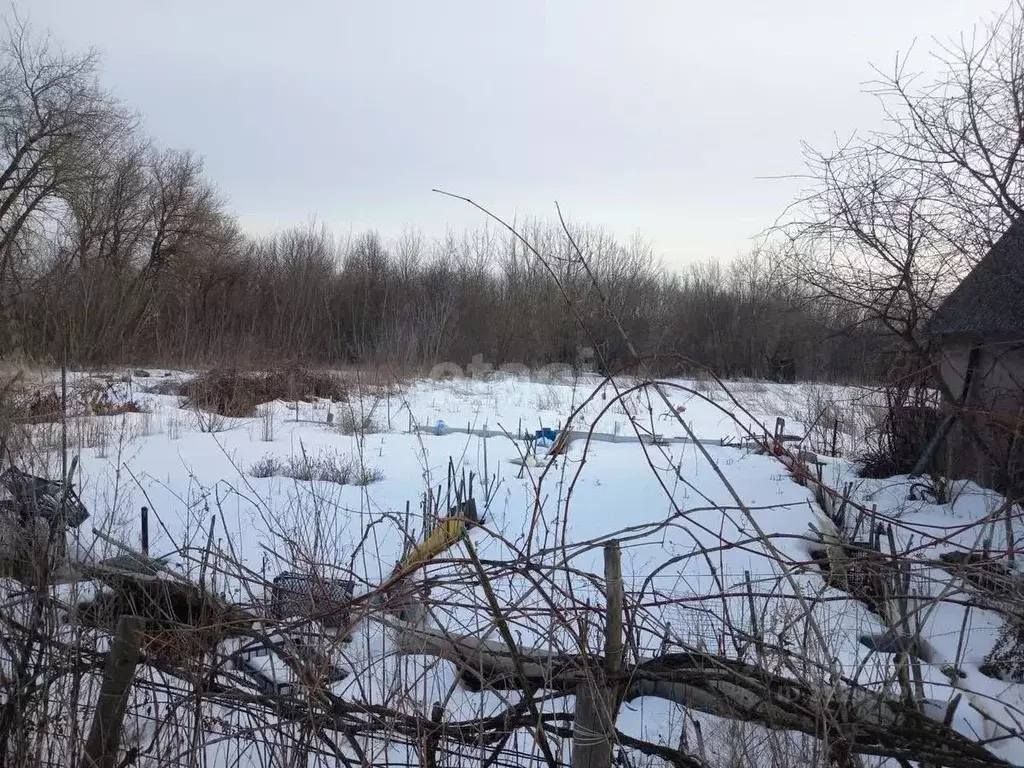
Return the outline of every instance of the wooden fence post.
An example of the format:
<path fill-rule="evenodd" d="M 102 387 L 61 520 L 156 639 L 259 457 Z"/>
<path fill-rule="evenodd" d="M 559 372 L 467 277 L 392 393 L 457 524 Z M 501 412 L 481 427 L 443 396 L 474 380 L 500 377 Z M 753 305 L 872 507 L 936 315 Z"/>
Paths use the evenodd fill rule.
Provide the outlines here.
<path fill-rule="evenodd" d="M 604 546 L 604 570 L 606 590 L 606 625 L 603 669 L 595 669 L 587 680 L 577 686 L 572 755 L 572 768 L 610 768 L 615 734 L 615 723 L 622 694 L 618 678 L 621 673 L 623 657 L 623 610 L 624 596 L 621 567 L 621 551 L 618 541 L 611 541 Z"/>
<path fill-rule="evenodd" d="M 141 510 L 141 552 L 148 557 L 149 553 L 149 537 L 148 514 L 148 507 L 142 505 Z"/>
<path fill-rule="evenodd" d="M 92 724 L 83 755 L 82 768 L 114 768 L 117 764 L 117 756 L 128 695 L 138 662 L 141 643 L 142 620 L 136 616 L 121 616 L 109 652 Z"/>

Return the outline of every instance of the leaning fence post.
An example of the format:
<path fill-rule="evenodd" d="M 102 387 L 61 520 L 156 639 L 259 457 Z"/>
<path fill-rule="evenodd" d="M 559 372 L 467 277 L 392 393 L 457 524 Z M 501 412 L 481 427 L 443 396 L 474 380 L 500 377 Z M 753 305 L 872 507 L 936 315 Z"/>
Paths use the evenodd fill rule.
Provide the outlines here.
<path fill-rule="evenodd" d="M 117 756 L 128 695 L 138 662 L 141 643 L 142 620 L 136 616 L 121 616 L 110 648 L 92 724 L 83 755 L 82 768 L 113 768 L 117 763 Z"/>
<path fill-rule="evenodd" d="M 620 698 L 618 679 L 622 668 L 623 644 L 623 611 L 624 597 L 621 566 L 621 551 L 618 541 L 611 541 L 604 546 L 604 570 L 606 590 L 606 621 L 603 669 L 593 669 L 593 677 L 577 686 L 572 755 L 572 768 L 610 768 L 612 761 L 612 748 L 615 736 L 615 724 Z"/>

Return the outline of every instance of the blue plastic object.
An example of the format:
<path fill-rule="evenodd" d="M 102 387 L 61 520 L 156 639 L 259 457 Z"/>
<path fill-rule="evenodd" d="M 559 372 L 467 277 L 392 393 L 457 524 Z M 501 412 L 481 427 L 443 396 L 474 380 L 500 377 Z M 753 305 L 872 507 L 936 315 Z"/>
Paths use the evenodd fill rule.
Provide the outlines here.
<path fill-rule="evenodd" d="M 544 428 L 535 431 L 535 440 L 547 439 L 553 442 L 557 436 L 557 430 L 549 428 Z"/>
<path fill-rule="evenodd" d="M 438 436 L 445 434 L 445 422 L 442 420 L 438 420 L 435 426 L 434 434 Z"/>

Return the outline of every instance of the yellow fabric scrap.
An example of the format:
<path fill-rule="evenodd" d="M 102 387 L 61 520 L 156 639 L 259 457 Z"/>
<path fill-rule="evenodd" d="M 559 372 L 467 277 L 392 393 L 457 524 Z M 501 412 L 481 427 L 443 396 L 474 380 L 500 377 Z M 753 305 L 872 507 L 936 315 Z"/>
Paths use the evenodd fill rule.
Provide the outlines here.
<path fill-rule="evenodd" d="M 458 542 L 466 532 L 466 518 L 458 516 L 451 516 L 438 521 L 437 525 L 422 543 L 409 553 L 401 565 L 402 570 L 428 562 Z"/>

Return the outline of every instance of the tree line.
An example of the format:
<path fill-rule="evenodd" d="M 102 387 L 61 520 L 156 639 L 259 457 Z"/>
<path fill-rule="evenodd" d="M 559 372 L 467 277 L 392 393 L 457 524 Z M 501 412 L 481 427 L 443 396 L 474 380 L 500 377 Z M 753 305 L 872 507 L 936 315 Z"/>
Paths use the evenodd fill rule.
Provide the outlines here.
<path fill-rule="evenodd" d="M 303 363 L 428 367 L 442 361 L 467 362 L 478 354 L 495 365 L 578 361 L 580 348 L 594 348 L 603 366 L 612 369 L 630 359 L 612 328 L 613 312 L 656 373 L 697 364 L 723 375 L 840 380 L 870 379 L 886 366 L 878 346 L 887 329 L 841 298 L 817 296 L 786 270 L 784 260 L 766 250 L 723 264 L 714 261 L 668 270 L 641 240 L 622 244 L 594 227 L 572 227 L 572 234 L 605 288 L 607 305 L 597 297 L 563 229 L 539 220 L 524 225 L 529 239 L 558 267 L 565 296 L 519 240 L 491 226 L 430 242 L 411 231 L 389 241 L 373 231 L 341 242 L 321 226 L 307 225 L 259 238 L 243 231 L 195 153 L 158 147 L 141 129 L 137 117 L 100 84 L 98 56 L 68 54 L 39 39 L 23 24 L 13 25 L 0 57 L 0 355 L 86 366 L 133 363 L 173 365 Z"/>

